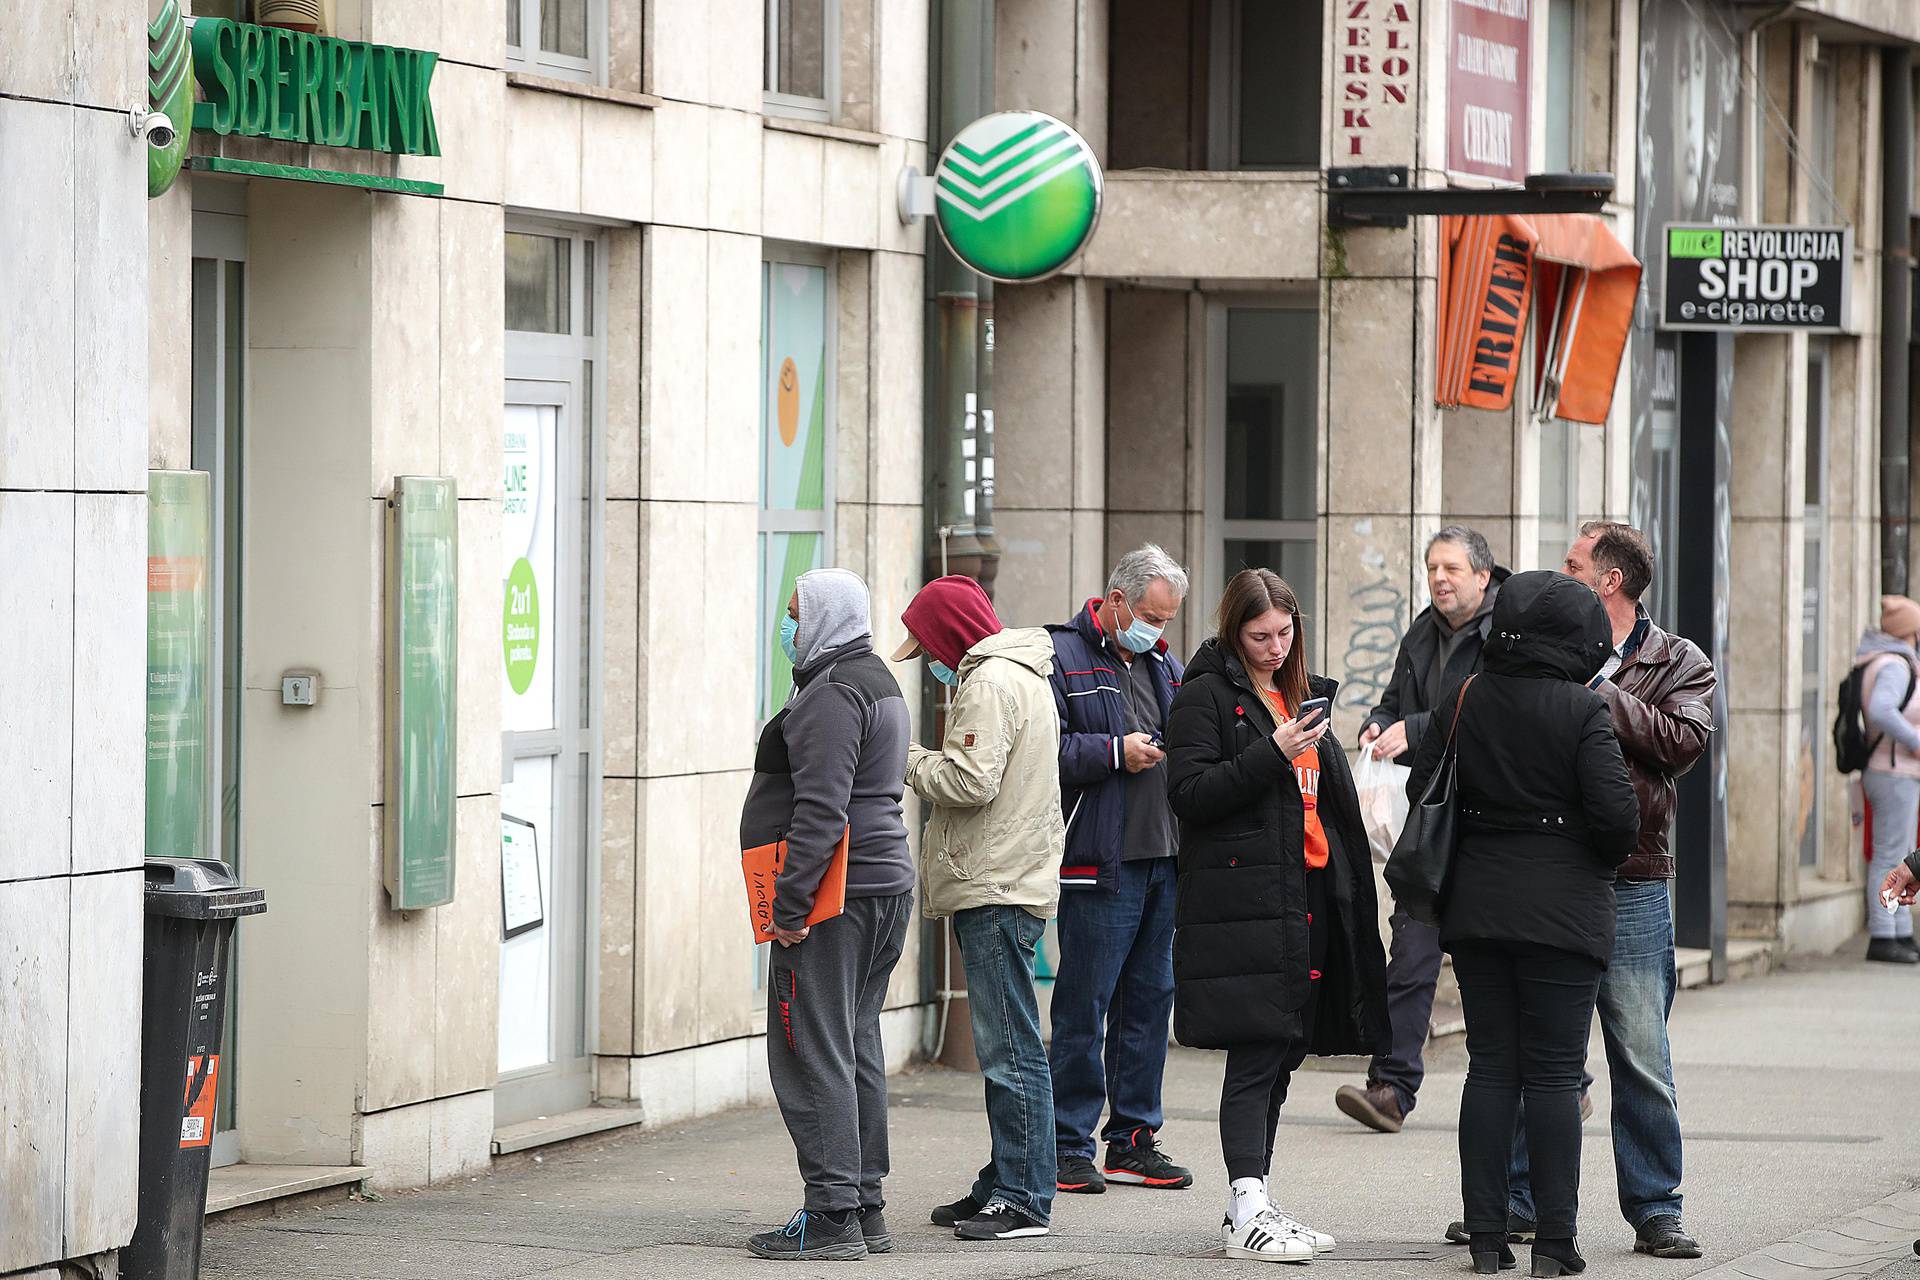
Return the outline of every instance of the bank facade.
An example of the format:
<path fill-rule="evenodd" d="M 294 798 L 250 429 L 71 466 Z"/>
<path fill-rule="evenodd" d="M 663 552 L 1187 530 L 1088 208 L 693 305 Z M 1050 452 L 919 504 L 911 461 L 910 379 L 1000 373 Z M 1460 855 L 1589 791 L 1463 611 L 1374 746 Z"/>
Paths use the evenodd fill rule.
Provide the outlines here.
<path fill-rule="evenodd" d="M 1639 312 L 1604 424 L 1539 420 L 1529 363 L 1506 413 L 1436 407 L 1439 229 L 1330 226 L 1327 169 L 1403 165 L 1422 186 L 1446 182 L 1451 4 L 1329 4 L 1313 19 L 1249 3 L 656 0 L 478 0 L 334 0 L 312 41 L 274 34 L 260 0 L 193 0 L 180 8 L 199 100 L 171 167 L 128 131 L 128 104 L 167 101 L 167 0 L 79 1 L 0 12 L 0 204 L 19 236 L 0 299 L 0 560 L 25 607 L 0 664 L 0 754 L 22 786 L 0 823 L 0 952 L 32 997 L 0 1018 L 26 1052 L 0 1068 L 0 1102 L 35 1138 L 0 1149 L 0 1186 L 29 1210 L 0 1221 L 0 1275 L 114 1251 L 132 1234 L 142 852 L 199 852 L 267 892 L 268 914 L 240 925 L 212 1151 L 234 1186 L 266 1166 L 388 1189 L 476 1174 L 500 1151 L 617 1123 L 659 1124 L 766 1098 L 764 965 L 744 926 L 735 838 L 757 730 L 785 695 L 773 624 L 798 571 L 835 562 L 868 577 L 880 642 L 945 549 L 987 575 L 1009 624 L 1066 619 L 1123 549 L 1154 538 L 1192 568 L 1196 594 L 1170 640 L 1189 649 L 1234 568 L 1270 563 L 1301 587 L 1316 666 L 1345 682 L 1335 722 L 1351 738 L 1424 594 L 1419 555 L 1442 522 L 1475 523 L 1513 568 L 1551 567 L 1583 517 L 1646 522 L 1663 555 L 1654 614 L 1713 647 L 1725 673 L 1722 748 L 1692 799 L 1706 882 L 1681 885 L 1683 928 L 1826 950 L 1859 927 L 1861 870 L 1843 788 L 1821 750 L 1832 692 L 1880 585 L 1881 210 L 1886 49 L 1920 41 L 1886 5 L 1809 2 L 1780 15 L 1739 4 L 1556 0 L 1534 6 L 1524 166 L 1615 174 L 1603 221 L 1655 271 L 1666 221 L 1851 225 L 1852 309 L 1840 335 L 1675 335 Z M 941 277 L 900 179 L 933 169 L 940 89 L 966 29 L 993 106 L 1041 110 L 1078 128 L 1106 168 L 1101 223 L 1082 258 L 1050 281 L 966 293 L 983 361 L 964 422 L 944 407 Z M 204 604 L 203 721 L 172 717 L 146 638 L 181 590 Z M 941 934 L 913 938 L 886 1015 L 890 1058 L 902 1063 L 940 1039 Z M 417 863 L 400 846 L 432 836 L 397 811 L 421 791 L 401 744 L 444 774 L 450 857 Z M 413 497 L 439 502 L 439 576 L 407 577 Z M 408 610 L 431 597 L 448 623 L 416 647 Z"/>

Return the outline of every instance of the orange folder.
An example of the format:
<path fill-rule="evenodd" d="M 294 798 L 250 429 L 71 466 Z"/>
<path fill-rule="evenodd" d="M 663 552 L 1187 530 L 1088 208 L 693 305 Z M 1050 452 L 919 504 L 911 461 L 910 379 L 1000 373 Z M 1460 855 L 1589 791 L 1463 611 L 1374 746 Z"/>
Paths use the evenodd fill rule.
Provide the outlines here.
<path fill-rule="evenodd" d="M 742 851 L 742 862 L 747 894 L 750 923 L 755 943 L 774 942 L 773 908 L 777 878 L 787 856 L 787 842 L 783 839 Z M 844 913 L 850 834 L 849 828 L 844 830 L 831 855 L 816 891 L 812 910 L 805 920 L 808 927 Z"/>

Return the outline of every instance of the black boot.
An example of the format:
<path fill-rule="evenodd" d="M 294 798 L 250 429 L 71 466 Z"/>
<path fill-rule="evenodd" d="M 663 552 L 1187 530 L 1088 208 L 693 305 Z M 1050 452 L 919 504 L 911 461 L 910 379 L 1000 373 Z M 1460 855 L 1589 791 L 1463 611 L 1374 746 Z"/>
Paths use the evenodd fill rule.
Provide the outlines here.
<path fill-rule="evenodd" d="M 1586 1269 L 1585 1259 L 1578 1253 L 1576 1241 L 1572 1238 L 1550 1238 L 1537 1236 L 1533 1245 L 1531 1275 L 1546 1280 L 1564 1275 L 1578 1275 Z"/>
<path fill-rule="evenodd" d="M 1470 1235 L 1469 1243 L 1475 1274 L 1494 1275 L 1500 1271 L 1515 1268 L 1516 1258 L 1508 1244 L 1506 1232 L 1475 1232 Z"/>

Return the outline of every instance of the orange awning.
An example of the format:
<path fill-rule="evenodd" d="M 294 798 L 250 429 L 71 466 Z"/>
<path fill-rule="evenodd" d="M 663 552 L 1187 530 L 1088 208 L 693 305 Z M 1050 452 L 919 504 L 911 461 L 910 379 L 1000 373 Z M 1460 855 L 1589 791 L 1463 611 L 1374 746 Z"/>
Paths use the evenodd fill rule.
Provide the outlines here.
<path fill-rule="evenodd" d="M 1442 218 L 1441 306 L 1436 399 L 1441 406 L 1504 410 L 1510 407 L 1530 306 L 1538 309 L 1544 330 L 1535 345 L 1537 407 L 1569 420 L 1598 423 L 1606 417 L 1631 321 L 1641 266 L 1598 216 L 1582 214 L 1531 218 L 1503 215 Z"/>

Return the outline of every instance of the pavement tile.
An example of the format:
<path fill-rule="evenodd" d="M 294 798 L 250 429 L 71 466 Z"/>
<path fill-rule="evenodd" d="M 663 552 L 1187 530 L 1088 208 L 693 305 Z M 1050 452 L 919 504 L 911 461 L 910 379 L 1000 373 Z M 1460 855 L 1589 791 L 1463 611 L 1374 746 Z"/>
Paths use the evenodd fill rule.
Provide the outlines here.
<path fill-rule="evenodd" d="M 1910 1248 L 1920 1231 L 1920 1115 L 1886 1110 L 1885 1098 L 1920 1095 L 1920 1010 L 1910 973 L 1875 972 L 1856 962 L 1791 960 L 1768 978 L 1681 993 L 1673 1013 L 1673 1043 L 1686 1144 L 1686 1223 L 1709 1249 L 1703 1261 L 1667 1261 L 1638 1256 L 1616 1206 L 1607 1118 L 1611 1095 L 1598 1036 L 1590 1049 L 1598 1114 L 1584 1132 L 1581 1243 L 1596 1280 L 1920 1280 Z M 537 1274 L 565 1280 L 769 1276 L 767 1265 L 744 1252 L 744 1236 L 785 1221 L 801 1198 L 792 1149 L 773 1111 L 745 1109 L 652 1130 L 627 1130 L 499 1163 L 490 1173 L 428 1190 L 209 1227 L 205 1274 L 213 1280 L 327 1276 L 331 1280 L 510 1279 Z M 1245 1271 L 1219 1255 L 1217 1231 L 1225 1183 L 1215 1118 L 1223 1055 L 1177 1049 L 1169 1057 L 1162 1142 L 1196 1173 L 1197 1187 L 1176 1193 L 1112 1187 L 1104 1196 L 1061 1196 L 1050 1237 L 997 1245 L 968 1245 L 926 1222 L 927 1208 L 963 1193 L 988 1146 L 978 1077 L 924 1068 L 894 1080 L 888 1215 L 898 1252 L 868 1261 L 866 1275 L 984 1280 L 1165 1280 Z M 1400 1136 L 1376 1135 L 1350 1123 L 1332 1105 L 1334 1087 L 1360 1078 L 1363 1062 L 1314 1062 L 1295 1076 L 1276 1148 L 1274 1184 L 1287 1209 L 1345 1242 L 1341 1252 L 1312 1264 L 1316 1279 L 1409 1280 L 1466 1271 L 1465 1252 L 1439 1243 L 1445 1222 L 1460 1215 L 1456 1120 L 1466 1061 L 1458 1042 L 1433 1045 L 1419 1107 Z M 789 1265 L 779 1277 L 856 1276 L 840 1267 Z"/>

